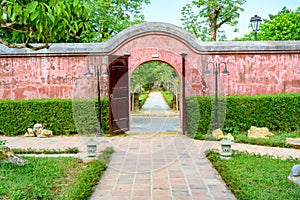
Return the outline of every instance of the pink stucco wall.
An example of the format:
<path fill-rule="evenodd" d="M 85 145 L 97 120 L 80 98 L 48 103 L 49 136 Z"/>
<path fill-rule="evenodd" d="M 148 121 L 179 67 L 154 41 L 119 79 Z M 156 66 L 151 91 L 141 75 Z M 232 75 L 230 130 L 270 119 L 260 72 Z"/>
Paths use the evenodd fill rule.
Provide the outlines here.
<path fill-rule="evenodd" d="M 261 49 L 231 50 L 230 47 L 233 43 L 220 43 L 220 47 L 211 48 L 206 51 L 197 49 L 192 45 L 181 37 L 165 32 L 147 32 L 134 35 L 123 40 L 112 49 L 108 50 L 102 46 L 98 53 L 92 53 L 88 50 L 80 53 L 66 50 L 64 53 L 16 53 L 11 50 L 7 50 L 2 45 L 0 56 L 0 99 L 7 99 L 53 98 L 66 98 L 96 96 L 96 77 L 90 78 L 85 77 L 84 74 L 90 64 L 95 64 L 100 65 L 104 63 L 109 64 L 107 57 L 110 55 L 123 55 L 125 51 L 130 53 L 129 62 L 129 76 L 142 63 L 154 60 L 159 60 L 170 64 L 176 71 L 182 81 L 181 70 L 182 66 L 180 52 L 187 51 L 186 62 L 186 75 L 185 79 L 187 95 L 209 95 L 213 93 L 214 89 L 214 76 L 205 77 L 204 72 L 208 62 L 212 61 L 215 63 L 226 62 L 230 75 L 227 77 L 221 77 L 219 81 L 220 87 L 220 93 L 236 95 L 246 95 L 280 93 L 300 92 L 300 49 L 286 49 L 275 50 Z M 102 75 L 101 79 L 102 95 L 107 95 L 106 91 L 107 87 L 107 78 Z M 159 58 L 152 58 L 152 54 L 157 54 Z M 93 44 L 93 47 L 101 46 L 103 44 Z M 81 46 L 88 47 L 90 44 L 82 44 Z M 259 42 L 254 42 L 253 45 L 259 44 Z M 204 43 L 203 46 L 211 44 Z M 223 47 L 227 48 L 225 51 Z"/>

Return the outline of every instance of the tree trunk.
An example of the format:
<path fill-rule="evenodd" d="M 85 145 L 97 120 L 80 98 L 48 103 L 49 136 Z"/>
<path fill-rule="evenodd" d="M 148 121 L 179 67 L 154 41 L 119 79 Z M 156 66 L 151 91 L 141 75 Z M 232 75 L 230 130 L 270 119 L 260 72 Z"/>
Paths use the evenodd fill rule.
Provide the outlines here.
<path fill-rule="evenodd" d="M 212 41 L 216 41 L 217 39 L 217 29 L 216 25 L 212 24 L 211 29 L 211 39 Z"/>

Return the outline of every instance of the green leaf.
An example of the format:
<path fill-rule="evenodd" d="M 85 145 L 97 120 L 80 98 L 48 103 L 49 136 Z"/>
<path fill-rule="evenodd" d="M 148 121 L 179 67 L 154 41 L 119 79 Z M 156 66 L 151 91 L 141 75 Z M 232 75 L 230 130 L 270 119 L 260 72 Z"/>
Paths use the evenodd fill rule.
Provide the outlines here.
<path fill-rule="evenodd" d="M 30 20 L 33 21 L 39 16 L 39 11 L 37 10 L 35 10 L 34 13 L 33 12 L 30 16 Z"/>
<path fill-rule="evenodd" d="M 81 0 L 75 0 L 73 1 L 73 5 L 74 7 L 78 6 L 78 5 L 80 1 Z"/>
<path fill-rule="evenodd" d="M 31 13 L 34 11 L 35 11 L 36 7 L 37 7 L 38 3 L 37 1 L 34 1 L 29 4 L 28 5 L 28 12 Z"/>

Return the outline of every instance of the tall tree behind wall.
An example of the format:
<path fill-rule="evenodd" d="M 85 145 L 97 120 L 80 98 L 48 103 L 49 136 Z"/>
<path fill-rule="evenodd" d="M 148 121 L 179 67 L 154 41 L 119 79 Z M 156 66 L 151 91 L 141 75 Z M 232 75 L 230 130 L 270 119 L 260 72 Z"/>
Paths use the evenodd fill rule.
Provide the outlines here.
<path fill-rule="evenodd" d="M 90 14 L 90 22 L 93 28 L 92 34 L 85 40 L 88 41 L 94 41 L 101 42 L 105 41 L 125 29 L 135 24 L 141 23 L 145 21 L 144 17 L 141 13 L 145 5 L 149 4 L 151 0 L 92 0 L 88 3 L 88 7 Z"/>
<path fill-rule="evenodd" d="M 238 21 L 236 20 L 240 17 L 240 12 L 244 11 L 244 8 L 240 7 L 247 1 L 245 0 L 194 0 L 189 4 L 188 4 L 181 9 L 182 16 L 181 20 L 183 23 L 184 28 L 190 32 L 203 41 L 217 41 L 217 39 L 222 40 L 226 39 L 226 35 L 220 29 L 222 25 L 226 24 L 230 26 L 236 27 Z"/>

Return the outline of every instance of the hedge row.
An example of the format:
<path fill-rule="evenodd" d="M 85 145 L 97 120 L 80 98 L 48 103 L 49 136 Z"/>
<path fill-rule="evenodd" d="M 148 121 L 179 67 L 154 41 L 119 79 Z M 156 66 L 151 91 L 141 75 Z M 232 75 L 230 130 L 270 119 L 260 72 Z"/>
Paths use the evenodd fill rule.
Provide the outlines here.
<path fill-rule="evenodd" d="M 97 99 L 44 99 L 22 100 L 0 100 L 0 133 L 8 136 L 12 136 L 24 134 L 28 128 L 32 128 L 37 123 L 43 124 L 46 129 L 52 130 L 54 135 L 66 135 L 76 133 L 80 133 L 85 134 L 97 132 L 98 125 L 97 120 Z M 108 99 L 101 99 L 102 115 L 101 114 L 102 130 L 106 133 L 109 129 L 109 122 Z"/>
<path fill-rule="evenodd" d="M 162 90 L 161 92 L 166 102 L 170 108 L 173 108 L 173 101 L 172 103 L 173 99 L 173 94 L 169 91 L 164 91 Z"/>
<path fill-rule="evenodd" d="M 300 93 L 294 93 L 292 94 L 257 95 L 255 96 L 235 96 L 219 97 L 219 121 L 223 130 L 231 132 L 246 131 L 252 126 L 262 127 L 266 127 L 273 131 L 292 131 L 300 129 Z M 211 132 L 214 128 L 214 119 L 215 99 L 212 97 L 205 97 L 193 96 L 186 99 L 187 105 L 188 129 L 190 133 L 196 133 L 196 132 L 204 134 Z"/>

